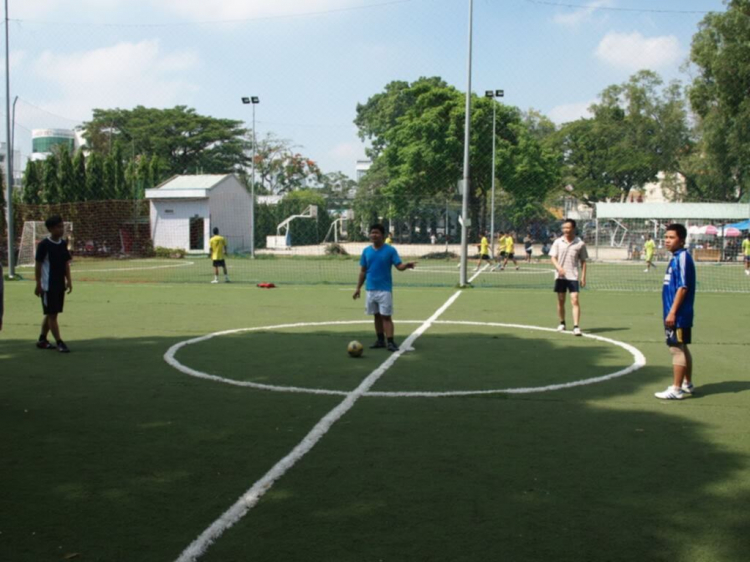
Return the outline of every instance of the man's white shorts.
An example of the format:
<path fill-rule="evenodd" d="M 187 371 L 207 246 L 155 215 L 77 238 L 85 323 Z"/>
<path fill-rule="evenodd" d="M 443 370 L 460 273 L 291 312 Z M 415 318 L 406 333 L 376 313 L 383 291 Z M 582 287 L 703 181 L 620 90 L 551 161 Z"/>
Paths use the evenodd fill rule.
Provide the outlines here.
<path fill-rule="evenodd" d="M 367 291 L 366 298 L 366 313 L 370 315 L 381 314 L 379 315 L 390 316 L 393 314 L 393 296 L 391 291 Z"/>

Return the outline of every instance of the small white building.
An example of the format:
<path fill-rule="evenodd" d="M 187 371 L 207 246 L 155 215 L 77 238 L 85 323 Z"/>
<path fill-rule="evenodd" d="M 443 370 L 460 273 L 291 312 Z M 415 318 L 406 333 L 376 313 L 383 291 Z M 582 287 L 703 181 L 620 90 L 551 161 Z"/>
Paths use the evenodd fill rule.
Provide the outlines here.
<path fill-rule="evenodd" d="M 163 247 L 197 253 L 208 253 L 212 228 L 218 227 L 221 235 L 227 239 L 229 252 L 238 252 L 249 250 L 250 246 L 252 198 L 242 183 L 234 174 L 216 175 L 176 175 L 155 188 L 146 190 L 146 198 L 150 203 L 150 226 L 154 247 Z"/>

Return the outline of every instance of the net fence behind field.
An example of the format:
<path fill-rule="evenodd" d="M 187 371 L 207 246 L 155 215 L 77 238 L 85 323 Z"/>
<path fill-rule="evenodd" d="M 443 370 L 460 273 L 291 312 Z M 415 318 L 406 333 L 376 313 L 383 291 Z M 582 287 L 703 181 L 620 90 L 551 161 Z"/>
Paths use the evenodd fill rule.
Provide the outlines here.
<path fill-rule="evenodd" d="M 385 223 L 386 235 L 404 260 L 417 262 L 415 270 L 394 274 L 396 285 L 451 287 L 459 283 L 460 231 L 458 203 L 435 206 L 424 205 L 409 219 L 389 220 L 361 214 L 354 210 L 331 210 L 322 205 L 312 213 L 306 201 L 265 202 L 256 206 L 255 258 L 250 251 L 250 213 L 240 205 L 230 206 L 228 212 L 200 216 L 202 212 L 170 213 L 169 204 L 160 211 L 150 201 L 106 201 L 53 205 L 18 205 L 15 211 L 17 257 L 34 256 L 32 247 L 44 232 L 43 219 L 57 213 L 66 220 L 66 235 L 75 258 L 73 273 L 81 281 L 199 283 L 209 283 L 215 274 L 208 244 L 215 226 L 229 242 L 226 260 L 231 281 L 245 283 L 354 285 L 358 276 L 360 255 L 368 244 L 368 228 L 375 220 Z M 588 289 L 618 291 L 660 291 L 669 256 L 662 240 L 668 223 L 680 220 L 689 230 L 687 246 L 697 263 L 699 290 L 711 292 L 750 292 L 750 276 L 745 275 L 742 243 L 747 233 L 747 221 L 733 221 L 741 210 L 731 208 L 735 217 L 678 219 L 666 217 L 648 219 L 596 217 L 596 210 L 578 219 L 578 232 L 589 248 Z M 469 229 L 468 272 L 475 287 L 551 290 L 555 273 L 549 255 L 553 240 L 561 234 L 562 219 L 515 224 L 500 207 L 493 220 L 490 214 L 478 216 L 476 228 Z M 20 276 L 33 277 L 33 259 L 18 261 Z M 481 236 L 488 237 L 490 259 L 479 259 Z M 655 241 L 651 265 L 647 264 L 646 241 Z M 513 255 L 507 252 L 508 236 L 513 240 Z M 38 231 L 34 240 L 28 235 L 32 227 Z"/>

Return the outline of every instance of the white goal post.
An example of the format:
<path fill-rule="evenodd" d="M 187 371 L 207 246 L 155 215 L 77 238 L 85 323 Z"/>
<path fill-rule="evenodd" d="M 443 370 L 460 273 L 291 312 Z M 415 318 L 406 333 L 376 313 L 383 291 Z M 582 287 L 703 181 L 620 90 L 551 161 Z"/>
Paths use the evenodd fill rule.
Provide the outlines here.
<path fill-rule="evenodd" d="M 18 250 L 17 266 L 34 266 L 35 260 L 36 246 L 50 234 L 45 225 L 45 221 L 25 221 L 23 226 L 21 240 Z M 64 231 L 63 238 L 67 240 L 71 249 L 73 246 L 73 222 L 64 222 Z"/>
<path fill-rule="evenodd" d="M 275 236 L 266 236 L 266 247 L 269 249 L 289 249 L 290 246 L 288 241 L 289 227 L 292 222 L 296 219 L 311 218 L 317 218 L 318 212 L 318 207 L 315 205 L 309 205 L 302 213 L 288 217 L 277 226 L 277 232 Z"/>

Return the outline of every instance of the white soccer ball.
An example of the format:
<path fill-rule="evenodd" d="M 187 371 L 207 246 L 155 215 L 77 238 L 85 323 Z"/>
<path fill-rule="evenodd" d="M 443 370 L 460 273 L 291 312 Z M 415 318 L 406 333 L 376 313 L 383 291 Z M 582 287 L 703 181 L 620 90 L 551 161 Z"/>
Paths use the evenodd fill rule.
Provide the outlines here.
<path fill-rule="evenodd" d="M 352 357 L 358 357 L 362 356 L 364 350 L 363 345 L 359 342 L 355 340 L 350 342 L 347 347 L 348 354 Z"/>

